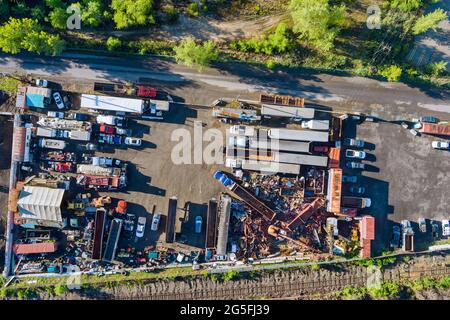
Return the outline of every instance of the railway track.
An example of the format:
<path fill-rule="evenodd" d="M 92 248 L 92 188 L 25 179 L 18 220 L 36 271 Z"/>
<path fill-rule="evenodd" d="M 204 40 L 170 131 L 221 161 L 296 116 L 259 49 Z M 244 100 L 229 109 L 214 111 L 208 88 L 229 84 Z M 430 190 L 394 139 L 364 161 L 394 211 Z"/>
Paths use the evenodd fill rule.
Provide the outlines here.
<path fill-rule="evenodd" d="M 288 281 L 270 284 L 266 284 L 261 282 L 253 284 L 245 283 L 240 286 L 235 286 L 236 283 L 228 282 L 218 287 L 214 288 L 199 290 L 192 290 L 180 292 L 172 292 L 149 294 L 122 295 L 113 297 L 113 299 L 160 300 L 197 300 L 208 299 L 206 300 L 243 299 L 257 297 L 282 298 L 297 297 L 310 295 L 318 293 L 327 293 L 340 291 L 345 287 L 350 286 L 361 287 L 366 285 L 367 281 L 367 274 L 362 275 L 346 274 L 341 276 L 335 275 L 329 278 L 306 281 Z M 424 277 L 431 277 L 438 278 L 450 275 L 450 266 L 443 266 L 436 268 L 412 268 L 405 270 L 397 270 L 394 272 L 383 272 L 383 279 L 386 281 L 391 281 L 412 280 Z"/>

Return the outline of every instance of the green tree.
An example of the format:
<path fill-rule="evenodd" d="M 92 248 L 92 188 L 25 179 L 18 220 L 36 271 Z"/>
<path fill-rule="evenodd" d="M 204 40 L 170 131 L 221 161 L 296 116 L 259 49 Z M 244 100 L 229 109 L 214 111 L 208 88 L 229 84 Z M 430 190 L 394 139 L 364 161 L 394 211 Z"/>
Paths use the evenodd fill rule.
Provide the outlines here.
<path fill-rule="evenodd" d="M 81 17 L 83 22 L 92 27 L 97 27 L 102 23 L 104 16 L 103 17 L 103 12 L 101 0 L 87 0 L 89 1 L 85 1 L 85 4 L 81 13 Z"/>
<path fill-rule="evenodd" d="M 113 51 L 119 49 L 122 45 L 122 43 L 120 39 L 113 37 L 109 37 L 107 40 L 107 47 L 108 51 Z"/>
<path fill-rule="evenodd" d="M 43 21 L 45 17 L 45 8 L 42 6 L 36 5 L 38 6 L 34 6 L 31 10 L 31 17 L 39 21 Z"/>
<path fill-rule="evenodd" d="M 60 8 L 64 6 L 63 1 L 61 0 L 45 0 L 45 4 L 49 7 L 53 9 L 58 8 Z"/>
<path fill-rule="evenodd" d="M 188 14 L 195 17 L 198 17 L 200 12 L 198 11 L 200 10 L 199 5 L 197 2 L 193 2 L 189 4 L 188 3 L 187 10 Z"/>
<path fill-rule="evenodd" d="M 423 15 L 417 19 L 413 27 L 413 33 L 414 35 L 418 35 L 430 29 L 435 30 L 436 30 L 437 26 L 439 22 L 447 18 L 447 13 L 441 8 L 440 8 L 426 15 Z"/>
<path fill-rule="evenodd" d="M 329 51 L 333 46 L 334 39 L 339 32 L 344 19 L 345 9 L 345 5 L 335 6 L 330 6 L 328 0 L 291 0 L 290 4 L 291 14 L 293 21 L 293 31 L 299 34 L 300 38 L 306 40 L 314 46 L 324 51 Z"/>
<path fill-rule="evenodd" d="M 412 11 L 421 7 L 423 3 L 423 0 L 392 0 L 390 4 L 391 8 L 396 8 L 404 12 L 408 12 Z"/>
<path fill-rule="evenodd" d="M 383 67 L 379 70 L 379 74 L 391 82 L 394 82 L 399 80 L 402 74 L 402 68 L 396 65 L 389 65 L 391 66 L 385 66 Z"/>
<path fill-rule="evenodd" d="M 66 13 L 66 8 L 55 8 L 50 13 L 49 12 L 48 19 L 53 28 L 58 29 L 66 29 L 67 27 L 67 20 L 69 16 L 70 15 Z"/>
<path fill-rule="evenodd" d="M 153 24 L 155 21 L 155 13 L 153 9 L 153 0 L 112 0 L 111 7 L 114 11 L 113 18 L 117 28 L 120 29 L 131 27 L 140 26 L 144 26 L 148 24 Z"/>
<path fill-rule="evenodd" d="M 196 43 L 194 39 L 190 37 L 183 39 L 179 45 L 174 47 L 176 61 L 184 64 L 190 67 L 197 66 L 200 72 L 204 66 L 210 65 L 211 61 L 216 60 L 219 54 L 217 49 L 214 44 L 211 40 L 206 42 L 201 45 Z"/>
<path fill-rule="evenodd" d="M 28 8 L 25 2 L 19 1 L 13 7 L 12 5 L 11 12 L 12 14 L 17 17 L 24 17 L 28 15 L 30 11 L 30 10 L 29 6 Z"/>
<path fill-rule="evenodd" d="M 0 27 L 0 47 L 3 52 L 15 54 L 19 53 L 24 50 L 41 54 L 50 54 L 55 55 L 60 53 L 64 47 L 64 41 L 57 35 L 53 35 L 42 31 L 41 27 L 37 20 L 26 18 L 20 19 L 10 18 L 7 23 L 6 23 Z"/>

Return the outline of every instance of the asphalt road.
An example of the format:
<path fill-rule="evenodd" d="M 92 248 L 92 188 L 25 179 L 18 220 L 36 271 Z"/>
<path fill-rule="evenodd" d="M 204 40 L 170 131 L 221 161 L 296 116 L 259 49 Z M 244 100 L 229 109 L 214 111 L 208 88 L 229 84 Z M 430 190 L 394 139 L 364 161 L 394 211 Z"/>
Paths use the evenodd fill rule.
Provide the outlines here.
<path fill-rule="evenodd" d="M 429 113 L 433 114 L 450 113 L 450 92 L 446 91 L 413 87 L 400 83 L 389 83 L 358 77 L 349 77 L 324 74 L 314 74 L 298 71 L 273 71 L 248 64 L 238 63 L 221 63 L 200 73 L 193 69 L 177 64 L 171 59 L 160 57 L 138 57 L 124 58 L 74 54 L 66 54 L 60 57 L 44 57 L 25 55 L 10 56 L 0 54 L 0 72 L 15 72 L 69 79 L 121 81 L 128 80 L 133 81 L 147 79 L 155 84 L 167 87 L 168 91 L 180 92 L 187 89 L 190 94 L 180 94 L 180 101 L 195 104 L 211 104 L 210 96 L 212 92 L 217 93 L 216 97 L 256 97 L 258 92 L 275 92 L 305 97 L 310 102 L 340 108 L 345 108 L 357 111 L 367 111 L 367 107 L 376 111 L 378 105 L 391 106 L 391 112 L 402 115 L 410 109 L 419 109 L 421 113 Z"/>

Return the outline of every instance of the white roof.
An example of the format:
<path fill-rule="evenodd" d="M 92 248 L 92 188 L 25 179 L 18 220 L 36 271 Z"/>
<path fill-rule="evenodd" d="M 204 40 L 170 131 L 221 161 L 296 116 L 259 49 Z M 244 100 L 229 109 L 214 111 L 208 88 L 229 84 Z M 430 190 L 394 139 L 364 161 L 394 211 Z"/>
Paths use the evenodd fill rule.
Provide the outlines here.
<path fill-rule="evenodd" d="M 25 186 L 21 191 L 19 195 L 19 199 L 17 203 L 18 210 L 22 218 L 62 222 L 61 210 L 61 206 L 65 190 L 63 189 L 55 189 L 43 187 Z"/>
<path fill-rule="evenodd" d="M 85 108 L 99 110 L 105 110 L 109 111 L 122 112 L 137 113 L 142 114 L 144 110 L 143 99 L 135 99 L 119 97 L 82 94 L 81 99 L 81 108 Z"/>
<path fill-rule="evenodd" d="M 315 109 L 311 108 L 297 107 L 284 106 L 278 105 L 270 105 L 262 104 L 261 114 L 264 115 L 279 117 L 297 118 L 310 119 L 314 119 Z"/>

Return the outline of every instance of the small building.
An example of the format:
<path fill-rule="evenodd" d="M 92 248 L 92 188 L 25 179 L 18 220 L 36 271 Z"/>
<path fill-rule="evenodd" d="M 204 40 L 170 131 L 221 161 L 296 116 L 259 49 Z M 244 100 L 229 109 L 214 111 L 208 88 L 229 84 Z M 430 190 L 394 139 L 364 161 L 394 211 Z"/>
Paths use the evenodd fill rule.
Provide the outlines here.
<path fill-rule="evenodd" d="M 359 223 L 360 235 L 360 244 L 361 248 L 360 255 L 363 258 L 370 258 L 371 256 L 371 243 L 375 238 L 375 218 L 371 216 L 367 215 L 363 216 Z"/>
<path fill-rule="evenodd" d="M 22 220 L 24 220 L 24 224 L 30 224 L 40 226 L 60 228 L 63 228 L 63 223 L 61 211 L 61 207 L 65 191 L 64 189 L 54 189 L 45 187 L 25 186 L 20 192 L 17 203 L 17 210 Z"/>
<path fill-rule="evenodd" d="M 328 180 L 327 199 L 327 211 L 337 214 L 341 213 L 341 206 L 342 184 L 342 169 L 334 168 L 329 170 Z"/>

